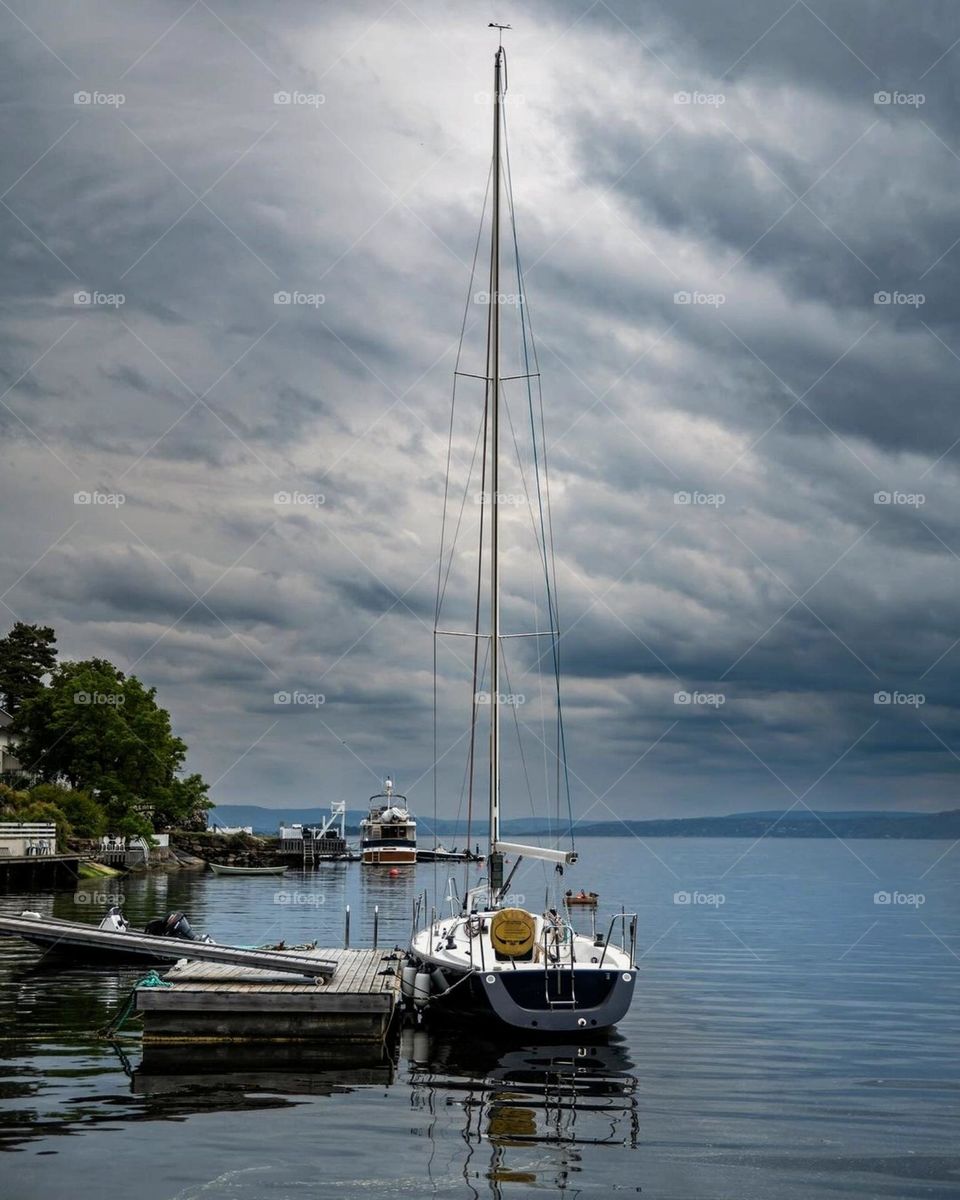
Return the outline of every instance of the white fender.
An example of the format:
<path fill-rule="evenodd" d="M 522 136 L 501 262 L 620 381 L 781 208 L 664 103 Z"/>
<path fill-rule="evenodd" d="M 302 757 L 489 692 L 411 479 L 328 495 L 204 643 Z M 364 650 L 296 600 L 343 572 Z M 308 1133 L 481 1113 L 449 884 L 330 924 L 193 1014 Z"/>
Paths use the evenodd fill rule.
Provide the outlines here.
<path fill-rule="evenodd" d="M 431 978 L 429 973 L 424 971 L 417 971 L 415 975 L 413 997 L 414 1005 L 418 1008 L 424 1008 L 428 1002 L 431 986 Z"/>
<path fill-rule="evenodd" d="M 429 1063 L 431 1046 L 429 1034 L 425 1030 L 417 1029 L 413 1035 L 413 1053 L 411 1057 L 416 1063 L 425 1065 Z"/>

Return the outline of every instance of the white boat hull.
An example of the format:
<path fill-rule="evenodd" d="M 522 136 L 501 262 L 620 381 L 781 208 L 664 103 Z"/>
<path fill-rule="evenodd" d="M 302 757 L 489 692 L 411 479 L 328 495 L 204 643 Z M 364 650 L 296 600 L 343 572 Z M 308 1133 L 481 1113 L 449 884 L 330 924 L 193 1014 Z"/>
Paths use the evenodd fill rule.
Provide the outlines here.
<path fill-rule="evenodd" d="M 285 874 L 288 869 L 286 866 L 268 867 L 245 867 L 231 866 L 209 862 L 210 867 L 215 874 L 225 876 L 277 876 Z"/>
<path fill-rule="evenodd" d="M 604 946 L 565 927 L 558 936 L 538 918 L 537 954 L 526 962 L 499 957 L 490 942 L 489 925 L 493 912 L 441 921 L 417 934 L 412 941 L 410 958 L 418 972 L 431 977 L 430 993 L 418 1006 L 432 1013 L 469 1019 L 490 1018 L 499 1024 L 538 1035 L 599 1032 L 615 1026 L 630 1008 L 637 972 L 626 950 L 610 945 Z"/>

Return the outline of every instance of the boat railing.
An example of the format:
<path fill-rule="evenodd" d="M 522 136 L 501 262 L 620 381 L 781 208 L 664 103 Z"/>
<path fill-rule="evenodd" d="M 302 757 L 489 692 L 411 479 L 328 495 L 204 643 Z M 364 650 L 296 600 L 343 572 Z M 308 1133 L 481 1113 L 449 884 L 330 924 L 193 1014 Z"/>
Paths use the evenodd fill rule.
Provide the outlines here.
<path fill-rule="evenodd" d="M 540 957 L 546 967 L 573 966 L 575 962 L 574 943 L 575 931 L 569 923 L 562 921 L 551 921 L 544 919 L 539 940 Z"/>
<path fill-rule="evenodd" d="M 607 951 L 612 941 L 617 923 L 619 922 L 621 927 L 620 948 L 623 953 L 628 954 L 631 965 L 635 965 L 637 936 L 638 914 L 621 910 L 620 914 L 616 912 L 611 919 L 606 936 L 603 940 L 603 951 L 598 965 L 602 967 Z M 629 933 L 629 952 L 627 948 L 628 940 Z"/>
<path fill-rule="evenodd" d="M 447 894 L 446 898 L 450 905 L 450 914 L 452 918 L 456 916 L 463 911 L 463 903 L 460 899 L 458 892 L 457 881 L 453 876 L 449 876 L 447 882 Z"/>
<path fill-rule="evenodd" d="M 412 907 L 411 940 L 424 927 L 425 923 L 424 919 L 426 914 L 427 898 L 427 892 L 425 890 L 413 897 Z"/>
<path fill-rule="evenodd" d="M 544 970 L 545 999 L 549 1005 L 576 1005 L 576 993 L 575 968 L 576 963 L 575 944 L 576 932 L 571 923 L 558 919 L 543 919 L 539 948 Z M 569 978 L 569 995 L 564 994 L 564 982 Z M 555 987 L 551 993 L 551 982 Z"/>

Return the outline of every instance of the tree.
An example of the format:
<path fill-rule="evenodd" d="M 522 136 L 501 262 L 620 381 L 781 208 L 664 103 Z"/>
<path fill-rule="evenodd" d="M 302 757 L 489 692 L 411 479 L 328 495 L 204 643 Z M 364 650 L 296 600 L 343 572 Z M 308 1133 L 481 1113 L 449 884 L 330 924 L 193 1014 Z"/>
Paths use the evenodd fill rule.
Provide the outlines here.
<path fill-rule="evenodd" d="M 0 694 L 3 706 L 11 715 L 15 715 L 23 702 L 36 696 L 43 687 L 42 678 L 54 669 L 56 662 L 56 635 L 52 628 L 26 624 L 18 621 L 4 638 L 0 639 Z"/>
<path fill-rule="evenodd" d="M 63 812 L 57 805 L 43 801 L 31 801 L 28 793 L 28 802 L 19 812 L 16 819 L 22 822 L 39 822 L 56 824 L 56 838 L 58 850 L 65 850 L 68 842 L 74 832 L 70 823 Z"/>
<path fill-rule="evenodd" d="M 25 802 L 26 794 L 0 782 L 0 818 L 11 820 L 15 819 L 15 814 L 19 811 L 19 807 Z"/>
<path fill-rule="evenodd" d="M 39 802 L 55 806 L 64 816 L 72 829 L 74 835 L 83 838 L 96 838 L 107 832 L 104 810 L 88 792 L 77 789 L 70 789 L 49 783 L 43 783 L 30 788 L 29 795 L 31 802 Z"/>
<path fill-rule="evenodd" d="M 54 671 L 49 685 L 22 704 L 13 721 L 22 759 L 47 783 L 66 782 L 72 788 L 88 791 L 104 811 L 109 829 L 123 834 L 149 834 L 156 822 L 165 824 L 211 805 L 206 799 L 206 786 L 199 776 L 178 777 L 187 752 L 185 743 L 173 733 L 169 713 L 156 703 L 156 689 L 148 688 L 135 676 L 126 676 L 105 659 L 60 663 Z"/>
<path fill-rule="evenodd" d="M 207 796 L 209 786 L 199 774 L 194 773 L 183 779 L 175 778 L 172 782 L 168 799 L 164 805 L 158 805 L 154 808 L 153 821 L 155 829 L 175 828 L 203 833 L 207 827 L 207 810 L 213 807 Z"/>
<path fill-rule="evenodd" d="M 0 783 L 0 819 L 21 823 L 26 822 L 46 822 L 55 824 L 58 849 L 66 849 L 67 839 L 74 833 L 71 824 L 62 809 L 55 803 L 50 802 L 50 796 L 38 796 L 25 791 L 18 791 Z"/>

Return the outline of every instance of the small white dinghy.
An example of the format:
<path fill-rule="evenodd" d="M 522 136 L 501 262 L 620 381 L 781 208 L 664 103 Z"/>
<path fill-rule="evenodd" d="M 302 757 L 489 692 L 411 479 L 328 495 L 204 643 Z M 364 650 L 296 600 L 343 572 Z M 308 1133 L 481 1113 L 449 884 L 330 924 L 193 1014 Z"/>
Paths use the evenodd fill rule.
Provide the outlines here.
<path fill-rule="evenodd" d="M 210 869 L 217 875 L 232 876 L 277 876 L 285 874 L 288 869 L 286 865 L 262 867 L 248 867 L 227 865 L 209 862 Z"/>

